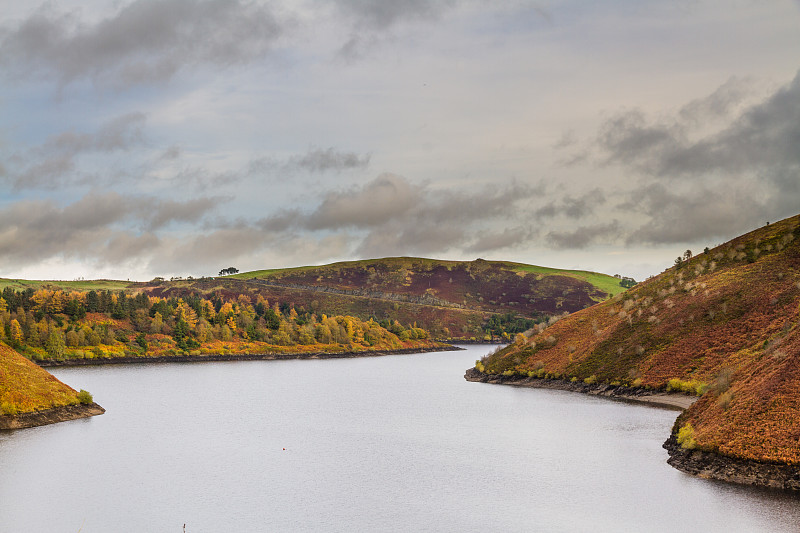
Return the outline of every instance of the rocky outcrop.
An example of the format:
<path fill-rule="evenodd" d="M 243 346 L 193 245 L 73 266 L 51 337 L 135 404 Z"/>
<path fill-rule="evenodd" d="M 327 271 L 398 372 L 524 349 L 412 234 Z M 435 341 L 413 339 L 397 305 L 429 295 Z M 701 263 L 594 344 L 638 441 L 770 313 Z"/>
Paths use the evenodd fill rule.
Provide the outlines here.
<path fill-rule="evenodd" d="M 26 413 L 22 413 L 15 415 L 0 415 L 0 429 L 11 430 L 40 426 L 99 415 L 104 413 L 105 409 L 95 403 L 89 404 L 80 404 L 57 407 Z"/>
<path fill-rule="evenodd" d="M 686 449 L 677 443 L 677 437 L 673 434 L 663 445 L 669 454 L 668 464 L 681 471 L 703 478 L 720 480 L 737 484 L 757 486 L 796 491 L 800 490 L 800 466 L 774 463 L 767 463 L 725 456 L 716 453 L 695 449 Z"/>

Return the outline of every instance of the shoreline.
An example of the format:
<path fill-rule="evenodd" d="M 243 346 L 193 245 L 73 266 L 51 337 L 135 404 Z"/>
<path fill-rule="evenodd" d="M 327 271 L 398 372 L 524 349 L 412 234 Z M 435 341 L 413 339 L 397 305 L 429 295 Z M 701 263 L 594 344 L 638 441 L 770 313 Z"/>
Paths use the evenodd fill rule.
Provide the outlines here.
<path fill-rule="evenodd" d="M 698 398 L 681 393 L 660 392 L 638 387 L 615 386 L 604 384 L 587 384 L 581 381 L 572 382 L 560 379 L 531 378 L 517 375 L 509 376 L 485 374 L 473 368 L 467 370 L 464 377 L 467 381 L 541 389 L 562 390 L 609 398 L 617 400 L 641 403 L 657 407 L 665 408 L 681 412 L 693 404 Z"/>
<path fill-rule="evenodd" d="M 0 430 L 14 430 L 41 426 L 100 415 L 105 413 L 105 409 L 96 403 L 82 404 L 62 406 L 36 411 L 14 415 L 0 415 Z"/>
<path fill-rule="evenodd" d="M 662 446 L 668 453 L 667 464 L 684 473 L 705 479 L 711 479 L 742 485 L 796 492 L 800 491 L 800 465 L 764 462 L 751 459 L 738 458 L 698 449 L 686 449 L 678 444 L 676 434 L 672 432 Z M 587 384 L 556 379 L 529 378 L 516 375 L 512 376 L 489 375 L 472 368 L 467 370 L 464 377 L 467 381 L 543 389 L 563 390 L 662 407 L 682 412 L 696 401 L 698 397 L 693 397 L 679 393 L 656 392 L 646 389 L 600 384 Z"/>
<path fill-rule="evenodd" d="M 309 352 L 287 353 L 239 354 L 176 355 L 172 356 L 154 356 L 78 359 L 67 359 L 60 361 L 45 359 L 33 362 L 43 368 L 54 367 L 94 366 L 98 365 L 115 364 L 179 363 L 212 362 L 237 361 L 316 359 L 332 359 L 366 357 L 373 357 L 419 353 L 426 353 L 463 350 L 453 345 L 443 344 L 439 346 L 397 349 L 393 350 L 369 350 L 353 352 Z"/>

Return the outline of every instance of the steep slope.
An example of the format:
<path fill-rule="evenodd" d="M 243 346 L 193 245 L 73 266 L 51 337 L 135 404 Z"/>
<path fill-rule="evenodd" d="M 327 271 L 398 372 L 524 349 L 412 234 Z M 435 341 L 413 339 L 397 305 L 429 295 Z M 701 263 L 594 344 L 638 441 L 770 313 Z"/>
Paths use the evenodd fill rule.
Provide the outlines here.
<path fill-rule="evenodd" d="M 800 242 L 800 215 L 756 230 L 677 264 L 659 275 L 610 300 L 562 319 L 529 339 L 523 339 L 477 364 L 477 370 L 511 379 L 546 377 L 613 385 L 685 391 L 701 396 L 697 402 L 679 417 L 670 449 L 674 456 L 699 450 L 720 457 L 800 466 Z M 776 484 L 746 476 L 738 481 Z M 722 474 L 700 469 L 705 476 L 727 477 Z"/>
<path fill-rule="evenodd" d="M 14 429 L 40 425 L 100 414 L 105 410 L 92 402 L 85 392 L 79 393 L 63 383 L 43 369 L 20 355 L 4 343 L 0 342 L 0 429 Z"/>

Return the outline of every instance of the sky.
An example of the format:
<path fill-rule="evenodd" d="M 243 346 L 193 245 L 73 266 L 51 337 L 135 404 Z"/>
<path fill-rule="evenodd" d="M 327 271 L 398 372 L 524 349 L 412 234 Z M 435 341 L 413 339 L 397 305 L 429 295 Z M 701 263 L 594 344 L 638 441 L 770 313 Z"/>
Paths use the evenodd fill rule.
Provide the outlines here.
<path fill-rule="evenodd" d="M 454 260 L 495 259 L 645 278 L 663 271 L 687 248 L 696 252 L 800 211 L 800 2 L 796 0 L 552 1 L 424 0 L 275 0 L 52 0 L 44 3 L 0 0 L 0 277 L 44 279 L 104 278 L 146 280 L 156 277 L 213 275 L 231 265 L 243 271 L 392 256 L 420 256 Z"/>

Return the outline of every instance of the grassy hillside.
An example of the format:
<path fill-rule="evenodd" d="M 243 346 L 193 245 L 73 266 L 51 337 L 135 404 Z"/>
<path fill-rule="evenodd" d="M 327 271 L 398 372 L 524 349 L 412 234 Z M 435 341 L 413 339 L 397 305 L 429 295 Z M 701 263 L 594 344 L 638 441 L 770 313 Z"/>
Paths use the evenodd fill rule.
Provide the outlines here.
<path fill-rule="evenodd" d="M 30 280 L 20 279 L 0 278 L 0 291 L 8 287 L 15 290 L 21 291 L 29 288 L 35 290 L 43 288 L 51 288 L 65 290 L 122 290 L 130 287 L 135 284 L 127 281 L 111 280 L 88 280 L 66 281 L 42 280 Z"/>
<path fill-rule="evenodd" d="M 13 415 L 32 412 L 55 407 L 80 404 L 80 400 L 77 392 L 63 383 L 43 369 L 23 357 L 3 342 L 0 342 L 0 415 Z"/>
<path fill-rule="evenodd" d="M 800 464 L 800 256 L 800 215 L 756 230 L 689 259 L 607 301 L 564 318 L 529 339 L 520 339 L 515 344 L 486 358 L 475 367 L 488 373 L 564 379 L 685 391 L 701 398 L 677 420 L 683 445 L 739 458 Z"/>

